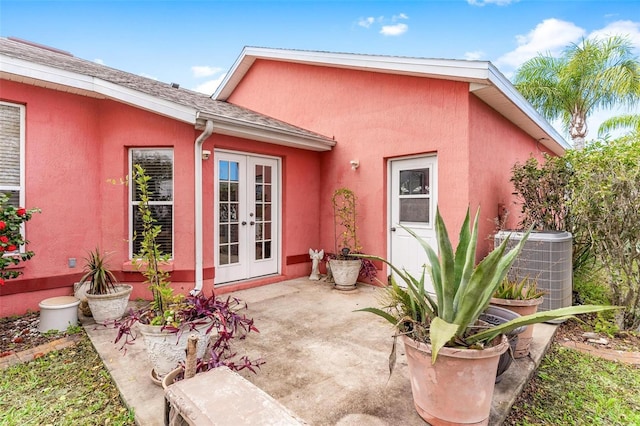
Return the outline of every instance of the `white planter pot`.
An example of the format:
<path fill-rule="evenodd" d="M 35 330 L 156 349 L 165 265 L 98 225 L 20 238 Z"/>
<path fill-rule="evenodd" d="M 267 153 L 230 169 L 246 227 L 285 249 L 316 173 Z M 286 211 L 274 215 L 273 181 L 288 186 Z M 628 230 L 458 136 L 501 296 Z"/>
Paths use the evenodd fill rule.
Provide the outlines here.
<path fill-rule="evenodd" d="M 40 311 L 40 321 L 38 329 L 40 332 L 45 333 L 50 330 L 64 331 L 70 326 L 77 326 L 77 308 L 80 302 L 76 297 L 70 296 L 60 296 L 43 300 L 39 303 Z"/>
<path fill-rule="evenodd" d="M 129 298 L 133 288 L 131 285 L 124 284 L 116 285 L 116 292 L 102 295 L 95 295 L 86 293 L 86 297 L 94 319 L 98 324 L 104 324 L 121 318 L 126 311 Z"/>
<path fill-rule="evenodd" d="M 161 379 L 166 375 L 177 367 L 180 362 L 184 362 L 186 358 L 186 349 L 188 337 L 194 333 L 198 336 L 197 353 L 197 358 L 203 358 L 208 344 L 209 339 L 211 334 L 216 332 L 215 328 L 207 336 L 206 331 L 211 323 L 199 326 L 194 330 L 189 330 L 187 326 L 182 330 L 176 333 L 161 330 L 162 326 L 138 324 L 138 328 L 144 338 L 146 348 L 148 357 L 153 366 L 156 378 Z"/>
<path fill-rule="evenodd" d="M 351 260 L 343 260 L 331 259 L 329 262 L 336 289 L 343 290 L 352 290 L 356 288 L 356 283 L 358 278 L 361 265 L 361 259 Z"/>

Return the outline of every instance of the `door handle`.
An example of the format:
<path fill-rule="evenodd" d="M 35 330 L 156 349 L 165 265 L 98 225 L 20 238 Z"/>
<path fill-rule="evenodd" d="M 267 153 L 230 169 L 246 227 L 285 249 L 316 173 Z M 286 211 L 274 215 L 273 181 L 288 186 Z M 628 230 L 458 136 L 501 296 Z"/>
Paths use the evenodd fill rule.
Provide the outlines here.
<path fill-rule="evenodd" d="M 242 221 L 241 223 L 244 227 L 247 223 L 246 221 Z"/>
<path fill-rule="evenodd" d="M 391 227 L 390 231 L 391 229 L 391 232 L 395 232 L 396 231 L 396 227 Z"/>
<path fill-rule="evenodd" d="M 249 222 L 249 224 L 253 226 L 255 223 L 256 222 L 253 221 Z"/>

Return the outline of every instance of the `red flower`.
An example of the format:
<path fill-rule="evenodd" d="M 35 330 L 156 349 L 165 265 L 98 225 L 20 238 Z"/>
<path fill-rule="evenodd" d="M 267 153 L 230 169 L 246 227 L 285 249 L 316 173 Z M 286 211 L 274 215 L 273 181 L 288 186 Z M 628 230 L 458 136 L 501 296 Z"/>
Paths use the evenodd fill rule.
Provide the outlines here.
<path fill-rule="evenodd" d="M 26 214 L 26 209 L 24 208 L 18 208 L 16 212 L 18 216 L 25 216 Z"/>
<path fill-rule="evenodd" d="M 0 242 L 3 243 L 8 243 L 9 241 L 8 237 L 6 236 L 0 236 Z"/>
<path fill-rule="evenodd" d="M 0 221 L 0 231 L 5 229 L 6 227 L 6 223 L 4 221 Z"/>
<path fill-rule="evenodd" d="M 0 278 L 0 286 L 6 285 L 5 284 L 5 280 L 2 278 Z"/>
<path fill-rule="evenodd" d="M 11 252 L 16 250 L 18 248 L 14 245 L 10 245 L 7 247 L 7 251 Z"/>

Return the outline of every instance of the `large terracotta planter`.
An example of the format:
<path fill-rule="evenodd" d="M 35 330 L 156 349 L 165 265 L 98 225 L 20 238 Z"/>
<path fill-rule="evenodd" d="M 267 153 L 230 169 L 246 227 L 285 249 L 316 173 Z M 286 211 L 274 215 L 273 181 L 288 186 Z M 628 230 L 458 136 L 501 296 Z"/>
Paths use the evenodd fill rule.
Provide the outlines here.
<path fill-rule="evenodd" d="M 501 307 L 517 313 L 521 316 L 529 315 L 536 313 L 538 306 L 543 302 L 543 297 L 536 298 L 538 299 L 518 300 L 491 298 L 490 302 L 492 305 Z M 518 359 L 528 356 L 532 339 L 533 329 L 534 325 L 529 325 L 523 332 L 518 335 L 518 340 L 514 354 L 514 358 Z"/>
<path fill-rule="evenodd" d="M 115 293 L 101 294 L 96 295 L 86 292 L 85 295 L 93 317 L 96 323 L 103 324 L 120 319 L 124 314 L 127 308 L 128 301 L 133 288 L 131 285 L 123 284 L 117 284 Z"/>
<path fill-rule="evenodd" d="M 361 265 L 361 259 L 349 260 L 345 260 L 331 259 L 329 262 L 335 285 L 335 288 L 339 290 L 353 290 L 355 289 Z"/>
<path fill-rule="evenodd" d="M 495 383 L 499 383 L 502 379 L 502 375 L 506 372 L 512 363 L 517 345 L 519 334 L 523 332 L 527 327 L 522 326 L 506 334 L 509 342 L 509 350 L 505 352 L 500 356 Z M 518 318 L 521 316 L 517 313 L 500 307 L 490 305 L 480 317 L 479 319 L 493 325 L 499 325 Z"/>
<path fill-rule="evenodd" d="M 435 364 L 431 363 L 431 345 L 417 342 L 405 336 L 401 336 L 405 347 L 415 408 L 420 416 L 431 425 L 488 425 L 498 362 L 501 355 L 510 347 L 506 336 L 502 336 L 499 344 L 482 350 L 451 348 L 445 347 L 441 349 Z"/>
<path fill-rule="evenodd" d="M 211 333 L 207 336 L 206 331 L 210 324 L 201 325 L 194 330 L 190 330 L 186 328 L 182 331 L 175 333 L 161 330 L 161 326 L 138 324 L 138 328 L 144 338 L 147 354 L 153 366 L 155 376 L 159 381 L 186 359 L 186 348 L 189 335 L 194 333 L 198 335 L 197 357 L 203 359 Z"/>

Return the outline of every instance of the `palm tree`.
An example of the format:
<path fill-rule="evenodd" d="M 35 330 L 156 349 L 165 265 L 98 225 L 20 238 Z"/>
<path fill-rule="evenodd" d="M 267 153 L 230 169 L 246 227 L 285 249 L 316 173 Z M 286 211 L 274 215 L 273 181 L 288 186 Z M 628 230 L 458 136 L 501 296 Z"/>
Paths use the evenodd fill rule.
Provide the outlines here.
<path fill-rule="evenodd" d="M 583 39 L 580 44 L 572 44 L 557 58 L 547 55 L 539 55 L 525 62 L 516 73 L 514 80 L 515 86 L 548 121 L 560 118 L 571 136 L 575 149 L 584 148 L 584 141 L 588 130 L 586 120 L 593 111 L 599 108 L 608 109 L 619 105 L 632 107 L 640 101 L 640 62 L 632 53 L 632 45 L 626 37 L 615 36 L 605 39 Z"/>
<path fill-rule="evenodd" d="M 616 130 L 622 129 L 626 129 L 630 130 L 630 133 L 640 135 L 640 114 L 630 114 L 626 115 L 618 116 L 607 119 L 603 122 L 602 122 L 598 130 L 598 136 L 602 138 L 606 137 L 609 132 Z"/>

